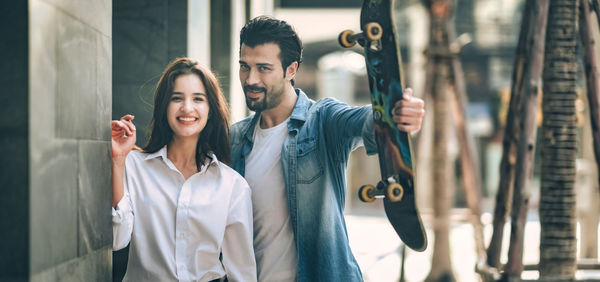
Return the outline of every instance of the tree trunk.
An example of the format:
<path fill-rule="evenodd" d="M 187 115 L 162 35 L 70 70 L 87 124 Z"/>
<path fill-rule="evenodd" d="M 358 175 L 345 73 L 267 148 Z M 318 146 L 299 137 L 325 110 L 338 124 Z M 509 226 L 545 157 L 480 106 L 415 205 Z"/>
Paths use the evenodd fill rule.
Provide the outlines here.
<path fill-rule="evenodd" d="M 598 177 L 597 168 L 600 167 L 600 135 L 599 122 L 600 118 L 599 107 L 600 84 L 598 74 L 597 64 L 598 64 L 595 48 L 594 36 L 598 29 L 594 26 L 588 1 L 581 0 L 580 15 L 579 19 L 580 37 L 583 49 L 583 59 L 585 66 L 587 95 L 586 104 L 590 106 L 586 110 L 590 114 L 586 116 L 581 141 L 582 154 L 581 162 L 583 169 L 577 171 L 581 173 L 580 179 L 578 176 L 578 203 L 577 207 L 578 211 L 581 230 L 580 247 L 580 258 L 592 258 L 596 259 L 598 256 L 598 222 L 600 209 L 598 205 L 600 201 L 598 188 L 600 182 Z M 594 175 L 593 180 L 589 179 Z"/>
<path fill-rule="evenodd" d="M 520 125 L 520 131 L 517 150 L 517 159 L 515 167 L 514 189 L 511 216 L 511 233 L 508 260 L 504 270 L 503 280 L 514 281 L 519 281 L 523 268 L 522 260 L 524 241 L 524 232 L 528 209 L 529 197 L 529 183 L 533 169 L 533 160 L 537 135 L 537 128 L 536 124 L 537 110 L 539 106 L 538 97 L 541 87 L 541 80 L 544 58 L 545 32 L 548 16 L 548 7 L 549 1 L 528 1 L 528 6 L 534 4 L 533 10 L 535 31 L 532 38 L 533 43 L 528 53 L 531 64 L 526 66 L 524 70 L 522 84 L 517 90 L 523 98 L 521 107 L 523 114 Z"/>
<path fill-rule="evenodd" d="M 597 67 L 597 56 L 595 50 L 595 43 L 593 37 L 593 31 L 592 22 L 590 18 L 590 8 L 587 0 L 581 0 L 581 11 L 582 13 L 579 20 L 580 36 L 583 49 L 583 59 L 585 66 L 587 93 L 587 98 L 589 107 L 590 117 L 593 138 L 594 154 L 596 159 L 596 163 L 600 168 L 600 104 L 599 100 L 600 90 L 600 83 L 598 75 L 599 75 Z"/>
<path fill-rule="evenodd" d="M 514 174 L 514 168 L 516 161 L 516 153 L 520 130 L 519 123 L 521 119 L 522 99 L 523 92 L 519 91 L 522 87 L 525 70 L 531 67 L 531 60 L 530 51 L 532 47 L 536 28 L 535 21 L 535 3 L 527 0 L 522 17 L 521 28 L 513 70 L 511 92 L 511 96 L 504 130 L 502 156 L 500 164 L 500 180 L 497 192 L 494 212 L 492 236 L 487 251 L 487 264 L 493 268 L 499 269 L 500 265 L 500 259 L 506 218 L 511 210 L 512 202 Z"/>
<path fill-rule="evenodd" d="M 434 156 L 433 169 L 433 198 L 434 220 L 433 226 L 434 232 L 434 245 L 431 270 L 426 281 L 454 281 L 451 264 L 449 234 L 451 224 L 449 215 L 453 204 L 454 194 L 451 175 L 452 171 L 452 163 L 448 155 L 449 132 L 452 125 L 448 122 L 451 118 L 450 112 L 448 107 L 449 99 L 447 91 L 448 87 L 448 64 L 437 64 L 433 78 L 434 123 L 434 144 L 433 152 Z"/>
<path fill-rule="evenodd" d="M 429 85 L 434 104 L 434 133 L 433 138 L 434 142 L 433 155 L 433 197 L 434 221 L 433 225 L 434 233 L 434 245 L 431 269 L 425 281 L 456 281 L 452 271 L 449 240 L 450 222 L 449 212 L 453 204 L 454 190 L 451 178 L 452 168 L 448 153 L 449 131 L 451 126 L 449 122 L 451 118 L 448 106 L 448 90 L 449 62 L 447 56 L 429 51 L 428 56 L 431 74 L 431 84 Z M 438 50 L 448 46 L 448 37 L 445 31 L 445 24 L 447 23 L 451 4 L 446 0 L 440 1 L 425 1 L 425 5 L 429 8 L 431 23 L 430 41 L 428 50 Z"/>
<path fill-rule="evenodd" d="M 446 29 L 449 39 L 453 41 L 450 47 L 451 51 L 450 68 L 451 78 L 451 82 L 454 91 L 452 92 L 454 115 L 454 122 L 456 126 L 456 133 L 460 150 L 460 160 L 463 184 L 465 192 L 467 204 L 471 212 L 469 219 L 473 226 L 474 232 L 475 249 L 477 254 L 476 269 L 482 268 L 486 262 L 486 255 L 483 231 L 483 225 L 481 222 L 481 208 L 480 204 L 482 199 L 481 192 L 481 174 L 474 136 L 470 132 L 467 126 L 466 111 L 468 99 L 462 66 L 459 56 L 460 47 L 462 48 L 455 38 L 454 31 L 454 25 L 450 23 L 446 25 Z"/>
<path fill-rule="evenodd" d="M 576 53 L 578 1 L 570 0 L 551 0 L 546 42 L 545 66 L 543 75 L 544 83 L 543 111 L 544 119 L 542 127 L 541 158 L 542 163 L 541 180 L 540 219 L 541 229 L 539 269 L 540 273 L 540 280 L 573 280 L 575 276 L 577 243 L 576 239 L 575 178 L 575 161 L 577 150 L 577 136 L 575 104 L 576 98 L 577 60 Z"/>

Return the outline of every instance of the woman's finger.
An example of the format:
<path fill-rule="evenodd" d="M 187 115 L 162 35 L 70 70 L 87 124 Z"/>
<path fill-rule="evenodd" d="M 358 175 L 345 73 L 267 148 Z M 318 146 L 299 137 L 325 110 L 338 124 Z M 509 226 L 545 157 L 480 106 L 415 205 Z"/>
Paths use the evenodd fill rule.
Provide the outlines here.
<path fill-rule="evenodd" d="M 130 121 L 134 119 L 134 116 L 129 114 L 124 115 L 123 118 L 122 116 L 120 120 L 125 120 Z"/>
<path fill-rule="evenodd" d="M 118 121 L 112 121 L 111 123 L 113 131 L 114 130 L 119 130 L 117 129 L 124 130 L 128 135 L 132 135 L 134 131 L 132 131 L 129 127 L 124 121 L 120 120 Z"/>

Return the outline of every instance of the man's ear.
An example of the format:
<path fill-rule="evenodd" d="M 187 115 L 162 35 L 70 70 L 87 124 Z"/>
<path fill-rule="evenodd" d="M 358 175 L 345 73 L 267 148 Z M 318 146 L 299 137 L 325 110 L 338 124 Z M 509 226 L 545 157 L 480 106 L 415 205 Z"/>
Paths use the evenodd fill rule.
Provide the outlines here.
<path fill-rule="evenodd" d="M 295 61 L 291 63 L 286 69 L 285 77 L 289 80 L 291 81 L 294 77 L 298 69 L 298 63 L 299 62 Z"/>

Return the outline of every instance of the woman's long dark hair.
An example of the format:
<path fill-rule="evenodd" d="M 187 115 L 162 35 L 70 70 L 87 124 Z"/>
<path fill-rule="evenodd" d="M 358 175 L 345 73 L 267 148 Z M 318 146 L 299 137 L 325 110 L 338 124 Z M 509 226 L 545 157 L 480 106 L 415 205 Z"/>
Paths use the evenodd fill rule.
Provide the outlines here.
<path fill-rule="evenodd" d="M 177 58 L 171 62 L 163 73 L 157 85 L 155 94 L 153 115 L 152 120 L 149 126 L 150 137 L 148 142 L 143 149 L 146 153 L 153 153 L 159 150 L 172 141 L 173 136 L 173 132 L 168 123 L 167 116 L 167 109 L 173 92 L 174 82 L 178 76 L 186 74 L 195 74 L 200 78 L 206 89 L 207 98 L 209 103 L 209 117 L 205 127 L 200 134 L 197 145 L 196 162 L 198 168 L 202 165 L 209 152 L 213 152 L 221 162 L 230 165 L 231 161 L 229 142 L 229 112 L 227 103 L 216 77 L 210 70 L 201 66 L 196 62 L 188 58 Z"/>

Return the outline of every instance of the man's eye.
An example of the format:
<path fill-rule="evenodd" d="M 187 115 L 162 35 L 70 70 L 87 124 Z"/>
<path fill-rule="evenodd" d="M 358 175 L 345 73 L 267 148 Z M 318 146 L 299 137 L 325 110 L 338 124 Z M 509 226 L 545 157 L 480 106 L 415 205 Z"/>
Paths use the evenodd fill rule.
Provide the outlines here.
<path fill-rule="evenodd" d="M 262 66 L 258 68 L 260 69 L 258 70 L 262 71 L 266 71 L 270 70 L 268 67 Z"/>
<path fill-rule="evenodd" d="M 244 71 L 248 71 L 249 69 L 250 68 L 246 65 L 240 65 L 240 69 Z"/>

